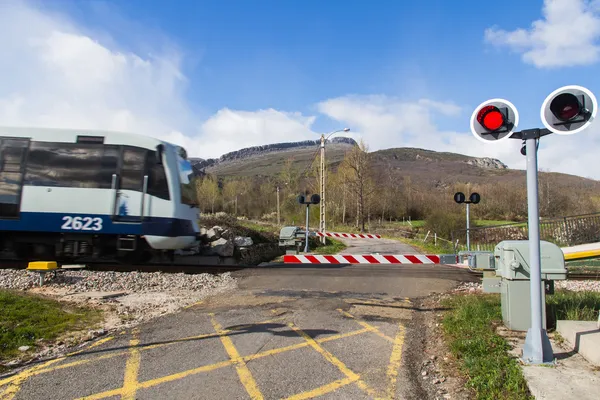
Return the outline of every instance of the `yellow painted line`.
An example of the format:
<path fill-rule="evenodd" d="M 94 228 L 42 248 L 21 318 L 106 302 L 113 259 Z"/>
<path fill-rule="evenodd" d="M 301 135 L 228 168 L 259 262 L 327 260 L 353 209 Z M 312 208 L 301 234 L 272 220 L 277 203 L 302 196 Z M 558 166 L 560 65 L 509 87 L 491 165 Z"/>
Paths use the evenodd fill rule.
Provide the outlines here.
<path fill-rule="evenodd" d="M 233 360 L 225 361 L 177 373 L 159 378 L 149 380 L 138 384 L 138 389 L 143 388 L 149 388 L 164 383 L 170 382 L 187 377 L 192 375 L 210 371 L 230 366 L 234 364 Z M 270 350 L 255 354 L 242 357 L 243 361 L 248 362 L 253 360 L 302 348 L 310 346 L 308 342 L 304 342 L 297 344 Z M 372 331 L 369 329 L 361 329 L 356 331 L 335 335 L 315 340 L 319 343 L 327 342 L 365 333 Z M 85 399 L 101 399 L 122 394 L 122 388 L 120 388 L 85 397 Z"/>
<path fill-rule="evenodd" d="M 589 251 L 584 251 L 568 253 L 564 254 L 565 261 L 566 260 L 572 260 L 588 258 L 596 257 L 600 257 L 600 250 L 587 250 Z"/>
<path fill-rule="evenodd" d="M 193 369 L 170 375 L 142 382 L 137 385 L 138 389 L 146 389 L 151 387 L 181 379 L 192 375 L 211 371 L 232 365 L 233 365 L 233 360 L 228 360 L 226 361 L 217 363 Z M 120 395 L 123 393 L 123 388 L 119 388 L 77 399 L 80 400 L 97 400 Z"/>
<path fill-rule="evenodd" d="M 246 364 L 235 347 L 231 338 L 227 336 L 221 326 L 212 313 L 210 313 L 211 321 L 215 330 L 219 335 L 222 343 L 231 360 L 236 364 L 236 369 L 241 382 L 252 399 L 263 399 L 263 396 Z"/>
<path fill-rule="evenodd" d="M 87 359 L 75 361 L 50 368 L 45 368 L 56 362 L 61 361 L 97 346 L 115 338 L 113 336 L 102 339 L 83 350 L 58 358 L 40 366 L 34 370 L 30 369 L 12 377 L 6 378 L 0 381 L 0 387 L 18 379 L 20 375 L 30 371 L 32 373 L 27 377 L 48 373 L 57 370 L 79 366 L 90 363 L 104 360 L 129 354 L 128 350 L 121 351 L 110 354 L 103 355 Z M 211 333 L 178 339 L 165 343 L 144 346 L 140 346 L 138 350 L 143 351 L 173 345 L 182 342 L 207 338 L 218 337 L 219 335 L 215 333 Z M 234 329 L 226 330 L 229 333 L 239 330 L 258 325 L 275 322 L 285 318 L 284 316 L 256 323 L 240 326 Z"/>
<path fill-rule="evenodd" d="M 139 339 L 139 331 L 137 328 L 132 331 L 132 338 L 130 341 L 130 346 L 129 357 L 126 364 L 123 384 L 122 399 L 130 400 L 135 399 L 138 383 L 138 377 L 141 360 L 141 355 L 138 346 L 140 342 Z"/>
<path fill-rule="evenodd" d="M 0 381 L 0 386 L 4 385 L 8 383 L 9 385 L 2 393 L 0 399 L 3 400 L 12 400 L 19 390 L 21 385 L 29 378 L 41 373 L 48 367 L 65 359 L 70 356 L 76 355 L 84 351 L 107 342 L 114 338 L 110 335 L 109 337 L 103 338 L 84 349 L 79 350 L 58 358 L 50 360 L 44 363 L 28 369 L 12 377 Z"/>
<path fill-rule="evenodd" d="M 397 384 L 397 377 L 399 369 L 401 365 L 402 353 L 405 337 L 405 327 L 401 324 L 399 324 L 397 333 L 395 337 L 393 347 L 387 372 L 388 380 L 388 399 L 395 399 L 396 390 Z"/>
<path fill-rule="evenodd" d="M 344 378 L 331 383 L 312 390 L 304 392 L 289 397 L 285 400 L 300 400 L 311 399 L 315 397 L 321 396 L 334 391 L 351 383 L 355 382 L 355 380 L 348 378 Z"/>
<path fill-rule="evenodd" d="M 307 341 L 309 345 L 324 357 L 328 361 L 335 366 L 348 378 L 356 382 L 358 386 L 372 397 L 376 397 L 377 393 L 364 382 L 357 373 L 354 372 L 349 368 L 340 360 L 321 346 L 312 338 L 302 330 L 294 325 L 293 323 L 289 323 L 290 328 L 292 329 Z"/>
<path fill-rule="evenodd" d="M 394 343 L 394 339 L 391 338 L 383 333 L 376 327 L 361 320 L 360 320 L 353 315 L 341 309 L 338 309 L 339 312 L 348 317 L 354 320 L 359 324 L 364 327 L 369 329 L 379 336 L 392 343 Z"/>
<path fill-rule="evenodd" d="M 203 303 L 202 299 L 201 301 L 196 302 L 182 308 L 184 309 L 188 309 L 195 306 L 199 305 Z"/>

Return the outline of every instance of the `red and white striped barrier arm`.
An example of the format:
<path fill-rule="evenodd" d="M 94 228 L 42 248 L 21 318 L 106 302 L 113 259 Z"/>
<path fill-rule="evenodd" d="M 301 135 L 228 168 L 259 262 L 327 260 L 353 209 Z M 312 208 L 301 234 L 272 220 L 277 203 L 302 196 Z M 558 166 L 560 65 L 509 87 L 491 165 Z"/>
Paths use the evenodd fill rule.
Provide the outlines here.
<path fill-rule="evenodd" d="M 406 254 L 402 255 L 384 255 L 376 254 L 354 255 L 339 255 L 284 255 L 284 263 L 293 264 L 438 264 L 454 262 L 458 256 L 452 255 L 410 255 Z"/>
<path fill-rule="evenodd" d="M 322 233 L 324 232 L 316 232 L 316 235 L 322 237 L 324 236 L 331 237 L 356 238 L 377 239 L 381 239 L 381 235 L 373 234 L 360 234 L 346 233 L 328 232 Z"/>

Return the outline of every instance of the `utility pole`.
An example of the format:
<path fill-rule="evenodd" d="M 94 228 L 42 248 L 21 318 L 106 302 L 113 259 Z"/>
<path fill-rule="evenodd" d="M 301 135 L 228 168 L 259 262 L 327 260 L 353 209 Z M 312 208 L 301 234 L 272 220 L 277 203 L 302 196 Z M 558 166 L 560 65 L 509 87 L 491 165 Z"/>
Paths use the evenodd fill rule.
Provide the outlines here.
<path fill-rule="evenodd" d="M 326 227 L 326 215 L 325 192 L 326 192 L 325 185 L 325 143 L 328 138 L 335 133 L 340 132 L 347 132 L 351 130 L 348 128 L 343 128 L 345 129 L 335 131 L 328 134 L 327 139 L 324 134 L 321 135 L 320 168 L 320 218 L 319 231 L 324 234 Z M 324 245 L 326 242 L 326 238 L 324 235 L 321 240 Z"/>
<path fill-rule="evenodd" d="M 278 184 L 277 187 L 277 224 L 279 225 L 281 224 L 280 219 L 280 188 Z"/>
<path fill-rule="evenodd" d="M 321 176 L 320 183 L 320 195 L 321 199 L 320 208 L 320 222 L 319 231 L 324 234 L 326 226 L 325 221 L 325 137 L 322 133 L 321 138 L 321 142 L 320 172 Z M 321 239 L 321 243 L 325 244 L 326 240 L 325 235 Z"/>

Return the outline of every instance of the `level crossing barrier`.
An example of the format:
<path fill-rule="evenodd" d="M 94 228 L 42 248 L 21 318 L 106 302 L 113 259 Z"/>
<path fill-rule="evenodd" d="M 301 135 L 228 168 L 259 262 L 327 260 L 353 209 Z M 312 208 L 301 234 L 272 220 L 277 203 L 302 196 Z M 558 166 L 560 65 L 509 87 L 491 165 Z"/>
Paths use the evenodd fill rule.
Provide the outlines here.
<path fill-rule="evenodd" d="M 375 234 L 358 234 L 350 233 L 328 232 L 315 232 L 315 235 L 321 237 L 333 237 L 352 238 L 375 239 L 381 239 L 381 235 Z"/>
<path fill-rule="evenodd" d="M 379 254 L 347 254 L 325 255 L 284 255 L 284 264 L 458 264 L 458 256 L 454 254 L 436 255 L 428 255 L 418 254 L 414 255 L 406 254 L 397 255 Z"/>

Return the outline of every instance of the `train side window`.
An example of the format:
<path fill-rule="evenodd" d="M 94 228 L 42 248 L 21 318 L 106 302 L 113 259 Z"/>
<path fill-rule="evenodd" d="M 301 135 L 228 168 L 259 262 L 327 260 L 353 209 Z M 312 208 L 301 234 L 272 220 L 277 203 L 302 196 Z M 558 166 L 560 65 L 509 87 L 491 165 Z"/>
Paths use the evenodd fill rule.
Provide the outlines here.
<path fill-rule="evenodd" d="M 121 182 L 120 189 L 127 190 L 142 191 L 143 187 L 143 180 L 147 149 L 126 147 L 123 150 L 121 173 Z"/>
<path fill-rule="evenodd" d="M 22 168 L 23 160 L 28 142 L 22 140 L 18 141 L 8 139 L 0 140 L 0 218 L 5 217 L 11 218 L 19 216 L 20 202 L 20 198 L 22 183 Z"/>
<path fill-rule="evenodd" d="M 110 188 L 112 175 L 116 170 L 117 163 L 116 150 L 100 144 L 82 144 L 62 143 L 32 142 L 29 150 L 25 180 L 25 184 L 37 186 L 92 188 Z"/>
<path fill-rule="evenodd" d="M 157 155 L 155 151 L 148 151 L 147 154 L 148 180 L 148 194 L 154 196 L 167 200 L 170 200 L 169 188 L 165 170 L 163 165 L 158 164 L 156 160 Z"/>

